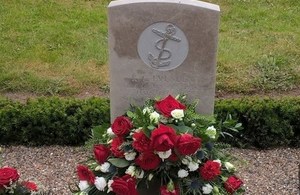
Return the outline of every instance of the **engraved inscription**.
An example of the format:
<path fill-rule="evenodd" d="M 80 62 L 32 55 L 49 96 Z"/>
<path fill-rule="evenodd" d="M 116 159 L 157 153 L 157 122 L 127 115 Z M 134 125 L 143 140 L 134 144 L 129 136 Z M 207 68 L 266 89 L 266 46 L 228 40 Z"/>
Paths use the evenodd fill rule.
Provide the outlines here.
<path fill-rule="evenodd" d="M 167 71 L 176 68 L 182 64 L 186 58 L 188 54 L 189 46 L 188 41 L 183 31 L 179 27 L 174 24 L 166 22 L 157 22 L 147 27 L 140 35 L 137 47 L 138 52 L 139 56 L 145 64 L 152 68 L 156 70 L 163 71 Z"/>
<path fill-rule="evenodd" d="M 153 28 L 152 31 L 154 33 L 160 37 L 162 38 L 158 40 L 155 43 L 155 48 L 159 50 L 159 54 L 158 57 L 154 57 L 150 52 L 148 58 L 150 60 L 150 64 L 152 67 L 157 69 L 158 68 L 162 67 L 169 66 L 171 61 L 166 61 L 164 60 L 168 60 L 171 58 L 172 54 L 170 50 L 166 48 L 166 45 L 169 40 L 179 42 L 182 40 L 174 35 L 176 34 L 176 29 L 174 25 L 170 24 L 166 26 L 166 30 L 167 31 L 163 32 L 157 29 Z"/>

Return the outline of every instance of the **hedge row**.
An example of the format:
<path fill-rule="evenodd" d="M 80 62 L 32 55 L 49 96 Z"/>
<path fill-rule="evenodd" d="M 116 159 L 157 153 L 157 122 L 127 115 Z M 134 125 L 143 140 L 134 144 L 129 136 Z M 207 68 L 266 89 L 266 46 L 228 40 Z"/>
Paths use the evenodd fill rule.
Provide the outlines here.
<path fill-rule="evenodd" d="M 93 126 L 109 123 L 109 100 L 105 99 L 95 98 L 84 100 L 53 98 L 42 98 L 35 100 L 31 100 L 24 104 L 7 100 L 0 100 L 0 144 L 46 145 L 80 145 L 85 143 L 89 139 L 90 131 Z M 274 99 L 266 98 L 262 99 L 256 98 L 231 99 L 221 100 L 217 100 L 215 106 L 215 113 L 219 119 L 224 119 L 228 113 L 243 124 L 244 129 L 238 133 L 232 133 L 234 138 L 226 137 L 223 141 L 239 147 L 253 147 L 265 148 L 283 146 L 300 146 L 300 97 L 288 98 Z"/>
<path fill-rule="evenodd" d="M 215 108 L 215 112 L 218 116 L 219 119 L 226 117 L 226 113 L 231 113 L 233 117 L 243 124 L 243 130 L 238 133 L 234 133 L 234 138 L 226 137 L 223 141 L 239 147 L 249 147 L 253 146 L 259 148 L 265 148 L 285 146 L 300 147 L 300 97 L 287 97 L 279 99 L 263 98 L 251 98 L 220 100 L 216 102 Z"/>
<path fill-rule="evenodd" d="M 78 145 L 83 144 L 89 137 L 91 127 L 97 124 L 107 123 L 109 120 L 109 102 L 105 99 L 98 99 L 94 98 L 86 100 L 65 99 L 53 98 L 43 98 L 29 101 L 25 104 L 21 104 L 17 102 L 13 102 L 8 100 L 0 100 L 0 144 L 13 144 L 36 145 Z"/>

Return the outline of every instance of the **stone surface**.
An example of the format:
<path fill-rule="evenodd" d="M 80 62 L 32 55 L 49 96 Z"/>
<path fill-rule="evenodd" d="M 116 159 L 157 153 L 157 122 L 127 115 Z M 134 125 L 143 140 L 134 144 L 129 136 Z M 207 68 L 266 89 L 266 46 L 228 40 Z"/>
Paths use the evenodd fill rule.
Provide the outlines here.
<path fill-rule="evenodd" d="M 196 99 L 200 100 L 197 108 L 200 113 L 205 114 L 212 114 L 214 105 L 216 61 L 218 34 L 219 12 L 219 6 L 194 0 L 157 0 L 153 1 L 149 0 L 120 0 L 111 2 L 108 8 L 109 20 L 109 49 L 111 114 L 112 120 L 117 116 L 122 114 L 128 109 L 130 104 L 141 105 L 146 99 L 159 96 L 164 97 L 170 94 L 174 96 L 181 94 L 187 94 L 189 99 Z"/>

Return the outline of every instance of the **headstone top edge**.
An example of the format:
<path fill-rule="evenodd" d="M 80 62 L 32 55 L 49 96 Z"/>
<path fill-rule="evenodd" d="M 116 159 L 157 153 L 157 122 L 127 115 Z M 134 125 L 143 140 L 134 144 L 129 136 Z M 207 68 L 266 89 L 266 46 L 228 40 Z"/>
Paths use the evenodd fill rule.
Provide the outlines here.
<path fill-rule="evenodd" d="M 111 1 L 108 6 L 108 8 L 124 5 L 128 4 L 145 3 L 170 3 L 179 4 L 190 5 L 208 9 L 216 11 L 220 11 L 220 7 L 218 5 L 205 2 L 196 0 L 114 0 L 116 1 Z"/>

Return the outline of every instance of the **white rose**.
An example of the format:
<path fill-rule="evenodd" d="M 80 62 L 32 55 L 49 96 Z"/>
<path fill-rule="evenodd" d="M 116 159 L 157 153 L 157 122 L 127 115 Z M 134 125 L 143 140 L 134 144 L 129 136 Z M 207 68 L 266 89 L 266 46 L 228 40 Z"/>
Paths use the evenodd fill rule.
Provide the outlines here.
<path fill-rule="evenodd" d="M 114 181 L 113 180 L 109 180 L 107 184 L 108 188 L 107 194 L 108 193 L 111 191 L 113 191 L 112 187 L 111 186 Z"/>
<path fill-rule="evenodd" d="M 89 186 L 88 181 L 82 180 L 80 180 L 79 185 L 78 185 L 81 191 L 83 191 L 87 189 L 88 187 L 89 189 Z"/>
<path fill-rule="evenodd" d="M 172 111 L 171 112 L 172 117 L 176 119 L 180 119 L 184 117 L 184 110 L 182 109 L 175 109 Z"/>
<path fill-rule="evenodd" d="M 131 176 L 132 177 L 134 177 L 136 168 L 135 166 L 129 166 L 125 172 L 127 174 Z"/>
<path fill-rule="evenodd" d="M 151 111 L 152 110 L 148 107 L 145 107 L 143 110 L 143 114 L 150 113 Z"/>
<path fill-rule="evenodd" d="M 100 171 L 104 173 L 105 173 L 109 172 L 110 164 L 111 163 L 106 162 L 104 163 L 100 166 Z"/>
<path fill-rule="evenodd" d="M 95 179 L 95 183 L 94 183 L 96 187 L 99 191 L 104 191 L 105 187 L 106 187 L 107 183 L 104 177 L 96 177 Z"/>
<path fill-rule="evenodd" d="M 153 177 L 153 174 L 149 174 L 148 176 L 148 180 L 151 181 Z"/>
<path fill-rule="evenodd" d="M 172 151 L 170 148 L 168 151 L 162 152 L 157 152 L 157 153 L 160 158 L 164 160 L 165 159 L 169 158 L 171 156 L 172 152 Z"/>
<path fill-rule="evenodd" d="M 199 164 L 196 162 L 191 161 L 190 163 L 189 161 L 188 167 L 190 172 L 196 171 L 199 167 Z"/>
<path fill-rule="evenodd" d="M 159 113 L 158 113 L 155 111 L 151 113 L 150 116 L 150 120 L 154 122 L 154 123 L 158 123 L 160 117 Z"/>
<path fill-rule="evenodd" d="M 141 169 L 137 176 L 138 179 L 142 179 L 144 176 L 144 171 L 142 170 Z"/>
<path fill-rule="evenodd" d="M 206 135 L 208 135 L 211 139 L 215 139 L 216 134 L 216 130 L 214 126 L 211 126 L 207 128 L 206 131 Z"/>
<path fill-rule="evenodd" d="M 115 136 L 114 132 L 113 132 L 111 127 L 107 129 L 107 133 L 110 137 L 114 137 Z"/>
<path fill-rule="evenodd" d="M 203 193 L 204 194 L 210 194 L 212 192 L 213 188 L 210 184 L 204 184 L 206 185 L 202 187 Z"/>
<path fill-rule="evenodd" d="M 126 160 L 131 161 L 135 159 L 136 153 L 137 152 L 131 152 L 127 153 L 128 152 L 124 153 L 125 157 Z"/>
<path fill-rule="evenodd" d="M 229 162 L 225 162 L 224 164 L 227 170 L 230 171 L 235 171 L 235 169 L 234 165 Z"/>
<path fill-rule="evenodd" d="M 178 177 L 181 178 L 187 177 L 189 175 L 188 171 L 184 170 L 185 169 L 180 169 L 178 172 Z"/>
<path fill-rule="evenodd" d="M 220 159 L 215 159 L 217 160 L 213 160 L 213 162 L 216 162 L 220 164 L 220 168 L 222 165 L 222 163 Z"/>

